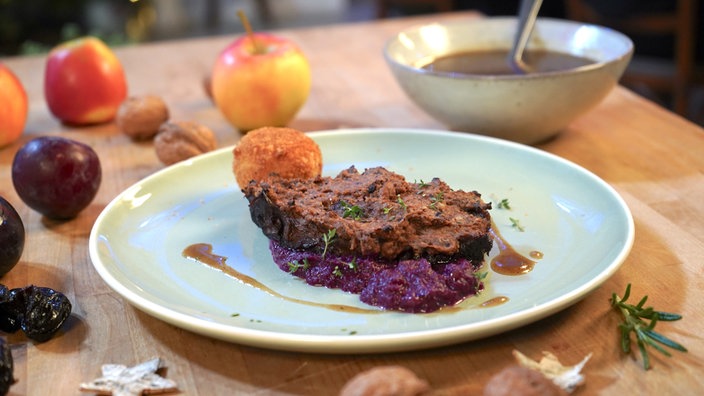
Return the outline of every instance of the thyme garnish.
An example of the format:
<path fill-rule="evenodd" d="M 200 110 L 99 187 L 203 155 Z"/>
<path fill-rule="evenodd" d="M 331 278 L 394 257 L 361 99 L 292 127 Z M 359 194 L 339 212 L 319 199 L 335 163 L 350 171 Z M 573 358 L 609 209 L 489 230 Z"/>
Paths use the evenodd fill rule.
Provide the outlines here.
<path fill-rule="evenodd" d="M 350 262 L 346 263 L 348 267 L 349 268 L 354 271 L 356 272 L 358 267 L 357 260 L 356 262 L 357 258 L 355 255 L 352 260 Z"/>
<path fill-rule="evenodd" d="M 406 205 L 402 198 L 401 198 L 400 194 L 397 194 L 397 202 L 405 212 L 407 209 Z"/>
<path fill-rule="evenodd" d="M 497 207 L 499 209 L 503 209 L 510 210 L 511 208 L 509 201 L 509 199 L 505 198 L 498 202 Z"/>
<path fill-rule="evenodd" d="M 442 191 L 441 191 L 430 197 L 431 203 L 428 207 L 436 211 L 437 207 L 436 206 L 438 202 L 442 202 L 444 195 Z"/>
<path fill-rule="evenodd" d="M 669 357 L 672 355 L 663 346 L 671 348 L 678 351 L 687 352 L 686 348 L 680 344 L 654 331 L 654 327 L 658 321 L 673 321 L 680 320 L 682 316 L 677 314 L 659 311 L 655 311 L 652 307 L 643 308 L 648 296 L 644 296 L 636 305 L 625 303 L 630 295 L 631 284 L 628 284 L 622 298 L 621 298 L 614 292 L 610 300 L 611 306 L 623 315 L 624 320 L 618 327 L 621 333 L 621 348 L 626 353 L 630 353 L 632 344 L 631 333 L 635 333 L 637 346 L 643 359 L 643 366 L 647 371 L 651 366 L 647 347 L 649 346 Z M 649 322 L 642 319 L 650 320 Z"/>
<path fill-rule="evenodd" d="M 296 260 L 290 261 L 286 263 L 288 267 L 288 271 L 289 273 L 293 273 L 300 269 L 307 270 L 310 266 L 310 265 L 307 259 L 303 259 L 301 264 L 298 260 Z"/>
<path fill-rule="evenodd" d="M 523 226 L 521 225 L 519 220 L 515 218 L 509 217 L 509 219 L 511 222 L 511 226 L 521 232 L 524 232 L 525 230 Z"/>
<path fill-rule="evenodd" d="M 323 234 L 324 249 L 321 256 L 321 259 L 324 259 L 326 255 L 327 251 L 330 246 L 334 241 L 336 236 L 336 229 L 331 229 L 325 234 Z"/>
<path fill-rule="evenodd" d="M 359 206 L 355 205 L 351 205 L 345 201 L 340 201 L 340 205 L 342 206 L 343 210 L 342 218 L 350 217 L 354 220 L 359 220 L 363 215 L 363 211 Z"/>
<path fill-rule="evenodd" d="M 357 267 L 356 256 L 349 262 L 344 263 L 349 269 L 355 272 L 357 271 Z M 337 265 L 333 268 L 332 274 L 337 277 L 342 277 L 345 275 L 344 274 L 341 267 Z"/>

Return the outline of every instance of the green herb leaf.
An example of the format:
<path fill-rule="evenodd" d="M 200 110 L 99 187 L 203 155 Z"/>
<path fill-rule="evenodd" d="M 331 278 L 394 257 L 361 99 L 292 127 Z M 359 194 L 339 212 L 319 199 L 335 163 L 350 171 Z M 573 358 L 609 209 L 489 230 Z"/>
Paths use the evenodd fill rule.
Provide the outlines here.
<path fill-rule="evenodd" d="M 286 263 L 288 267 L 288 271 L 289 273 L 293 273 L 300 269 L 307 270 L 310 266 L 310 265 L 307 259 L 303 259 L 301 264 L 298 260 L 294 260 Z"/>
<path fill-rule="evenodd" d="M 363 215 L 363 211 L 359 206 L 355 205 L 351 205 L 344 201 L 339 201 L 343 209 L 343 213 L 342 217 L 345 218 L 350 217 L 355 220 L 360 220 Z"/>
<path fill-rule="evenodd" d="M 405 203 L 401 197 L 399 193 L 397 196 L 397 202 L 401 207 L 405 212 L 407 209 L 407 207 Z"/>
<path fill-rule="evenodd" d="M 431 203 L 429 206 L 432 209 L 437 209 L 437 203 L 442 202 L 444 197 L 444 195 L 442 191 L 439 192 L 434 195 L 430 197 Z"/>
<path fill-rule="evenodd" d="M 352 261 L 351 261 L 347 263 L 348 268 L 349 268 L 354 271 L 357 271 L 358 267 L 357 260 L 357 256 L 353 257 Z"/>
<path fill-rule="evenodd" d="M 511 208 L 510 204 L 508 199 L 505 198 L 498 202 L 497 207 L 499 209 L 503 209 L 510 210 Z"/>
<path fill-rule="evenodd" d="M 328 249 L 334 241 L 336 237 L 336 229 L 331 229 L 325 234 L 323 234 L 324 249 L 321 256 L 321 259 L 324 259 L 328 250 Z"/>
<path fill-rule="evenodd" d="M 518 231 L 523 232 L 525 231 L 524 227 L 521 225 L 519 220 L 515 218 L 510 217 L 509 219 L 511 222 L 512 227 L 517 229 Z"/>
<path fill-rule="evenodd" d="M 417 182 L 418 188 L 421 189 L 425 188 L 429 186 L 430 185 L 422 180 L 424 179 L 420 179 L 420 182 Z"/>

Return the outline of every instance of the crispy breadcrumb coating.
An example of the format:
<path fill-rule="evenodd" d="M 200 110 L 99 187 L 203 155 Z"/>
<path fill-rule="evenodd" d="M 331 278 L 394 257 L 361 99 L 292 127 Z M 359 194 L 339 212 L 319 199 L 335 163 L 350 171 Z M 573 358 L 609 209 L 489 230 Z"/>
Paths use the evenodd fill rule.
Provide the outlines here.
<path fill-rule="evenodd" d="M 295 129 L 283 127 L 264 127 L 248 132 L 234 148 L 233 172 L 239 186 L 243 187 L 253 180 L 263 180 L 273 173 L 285 178 L 312 178 L 320 175 L 322 171 L 322 155 L 318 144 L 304 133 Z"/>

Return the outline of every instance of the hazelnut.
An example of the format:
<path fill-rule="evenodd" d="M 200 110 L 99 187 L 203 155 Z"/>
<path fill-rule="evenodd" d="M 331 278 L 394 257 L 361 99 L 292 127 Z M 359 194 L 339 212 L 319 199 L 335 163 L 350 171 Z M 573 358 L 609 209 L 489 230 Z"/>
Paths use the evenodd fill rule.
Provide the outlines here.
<path fill-rule="evenodd" d="M 119 128 L 127 135 L 136 140 L 145 140 L 153 138 L 156 135 L 161 124 L 167 121 L 169 117 L 169 112 L 165 103 L 160 97 L 152 95 L 137 97 L 129 97 L 121 104 L 116 117 L 116 122 Z"/>
<path fill-rule="evenodd" d="M 168 165 L 214 150 L 217 146 L 215 135 L 208 127 L 193 122 L 185 121 L 167 122 L 162 124 L 159 128 L 154 143 L 157 156 L 162 163 Z"/>

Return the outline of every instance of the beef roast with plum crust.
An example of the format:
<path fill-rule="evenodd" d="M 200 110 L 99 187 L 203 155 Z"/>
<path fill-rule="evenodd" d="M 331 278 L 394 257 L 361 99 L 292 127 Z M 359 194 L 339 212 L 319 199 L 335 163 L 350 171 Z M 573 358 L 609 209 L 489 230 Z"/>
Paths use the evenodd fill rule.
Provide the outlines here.
<path fill-rule="evenodd" d="M 476 191 L 453 190 L 437 177 L 428 182 L 407 182 L 404 177 L 380 167 L 370 168 L 360 174 L 354 166 L 333 177 L 319 177 L 308 179 L 284 179 L 273 176 L 263 181 L 252 181 L 242 189 L 249 202 L 252 220 L 268 238 L 287 248 L 344 256 L 372 257 L 392 261 L 421 258 L 437 263 L 463 258 L 481 263 L 493 245 L 490 230 L 491 220 L 489 212 L 492 203 L 485 203 Z M 333 232 L 334 239 L 324 238 Z"/>

